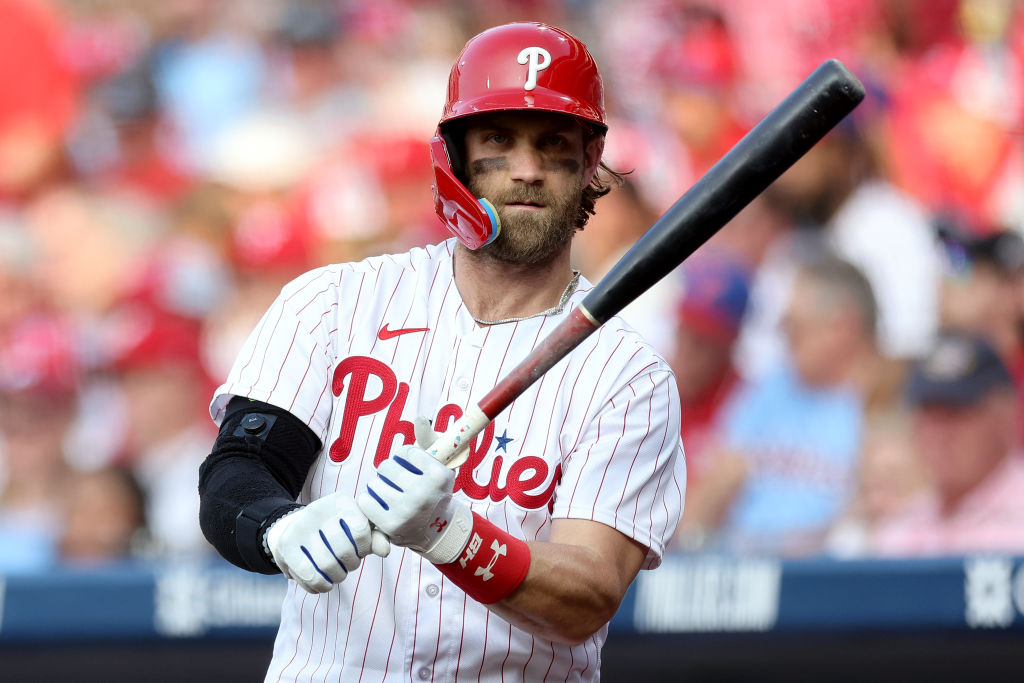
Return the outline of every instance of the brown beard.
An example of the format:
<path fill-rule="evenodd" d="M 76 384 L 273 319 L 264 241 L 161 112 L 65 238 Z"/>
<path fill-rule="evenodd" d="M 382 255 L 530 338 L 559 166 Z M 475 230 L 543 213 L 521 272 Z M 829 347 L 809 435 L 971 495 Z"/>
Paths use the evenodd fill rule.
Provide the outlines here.
<path fill-rule="evenodd" d="M 527 185 L 518 186 L 499 192 L 493 192 L 487 197 L 495 206 L 501 222 L 501 231 L 493 242 L 479 249 L 479 253 L 486 254 L 502 262 L 520 265 L 542 263 L 550 260 L 570 242 L 576 230 L 575 222 L 580 210 L 583 188 L 582 177 L 578 177 L 574 189 L 562 195 L 550 195 L 541 188 Z M 504 204 L 518 202 L 529 202 L 546 205 L 547 211 L 541 215 L 526 212 L 505 210 Z M 487 196 L 481 184 L 476 179 L 480 176 L 473 176 L 468 183 L 469 189 L 478 197 Z"/>

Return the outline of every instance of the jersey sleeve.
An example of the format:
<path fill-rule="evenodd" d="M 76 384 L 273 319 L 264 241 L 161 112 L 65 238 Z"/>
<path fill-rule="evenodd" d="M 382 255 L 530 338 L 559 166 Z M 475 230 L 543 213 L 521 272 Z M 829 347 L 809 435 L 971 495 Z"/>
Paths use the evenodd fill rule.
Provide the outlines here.
<path fill-rule="evenodd" d="M 211 417 L 219 424 L 223 418 L 226 405 L 232 396 L 242 396 L 272 404 L 288 411 L 306 423 L 322 442 L 326 440 L 331 408 L 331 370 L 335 353 L 333 342 L 338 316 L 338 272 L 327 267 L 309 272 L 286 285 L 243 344 L 225 381 L 215 392 L 210 408 Z"/>
<path fill-rule="evenodd" d="M 681 515 L 685 489 L 685 460 L 680 432 L 680 404 L 674 376 L 667 369 L 658 369 L 635 378 L 615 393 L 585 428 L 577 447 L 564 459 L 562 478 L 555 495 L 552 517 L 594 520 L 611 527 L 646 546 L 648 550 L 642 569 L 652 569 L 660 565 L 666 544 L 676 529 Z"/>

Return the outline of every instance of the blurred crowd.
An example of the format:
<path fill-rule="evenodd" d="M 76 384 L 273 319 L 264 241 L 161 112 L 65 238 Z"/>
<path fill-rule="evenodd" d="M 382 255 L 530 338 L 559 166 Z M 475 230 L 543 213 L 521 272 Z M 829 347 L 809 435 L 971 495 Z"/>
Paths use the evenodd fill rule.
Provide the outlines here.
<path fill-rule="evenodd" d="M 427 141 L 437 123 L 451 61 L 469 37 L 489 26 L 516 20 L 541 20 L 570 30 L 589 44 L 604 74 L 610 123 L 605 162 L 629 174 L 575 241 L 574 264 L 593 282 L 686 190 L 822 60 L 838 57 L 866 84 L 867 98 L 858 109 L 699 252 L 622 314 L 668 358 L 678 376 L 689 477 L 686 513 L 675 539 L 675 551 L 800 556 L 870 557 L 1024 551 L 1024 458 L 1021 447 L 1024 340 L 1024 8 L 1013 0 L 407 0 L 163 0 L 0 0 L 0 399 L 0 571 L 40 571 L 57 565 L 213 557 L 198 528 L 197 472 L 216 435 L 206 407 L 243 340 L 284 283 L 312 266 L 395 251 L 448 238 L 432 209 Z"/>

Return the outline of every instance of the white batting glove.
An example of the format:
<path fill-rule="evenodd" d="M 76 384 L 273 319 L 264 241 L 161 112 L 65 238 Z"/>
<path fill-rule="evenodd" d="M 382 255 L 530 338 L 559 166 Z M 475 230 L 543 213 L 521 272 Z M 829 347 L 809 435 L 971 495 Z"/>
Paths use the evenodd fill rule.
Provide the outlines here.
<path fill-rule="evenodd" d="M 285 575 L 309 593 L 320 593 L 328 591 L 359 566 L 362 558 L 371 553 L 384 557 L 390 552 L 390 544 L 386 536 L 374 530 L 351 496 L 341 493 L 334 493 L 319 499 L 282 517 L 271 525 L 266 535 L 266 542 L 275 563 Z"/>
<path fill-rule="evenodd" d="M 365 490 L 358 495 L 356 500 L 361 510 L 377 528 L 386 533 L 394 544 L 412 549 L 434 564 L 446 564 L 458 558 L 468 542 L 473 525 L 472 514 L 467 506 L 454 500 L 452 495 L 455 473 L 421 448 L 428 445 L 434 434 L 424 418 L 417 418 L 415 423 L 418 446 L 404 446 L 377 467 L 377 478 L 368 483 Z"/>

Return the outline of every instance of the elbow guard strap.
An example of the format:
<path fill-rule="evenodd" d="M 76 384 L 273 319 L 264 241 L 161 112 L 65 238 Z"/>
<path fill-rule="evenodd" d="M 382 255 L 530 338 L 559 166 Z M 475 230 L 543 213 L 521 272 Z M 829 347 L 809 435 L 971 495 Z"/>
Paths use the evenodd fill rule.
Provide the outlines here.
<path fill-rule="evenodd" d="M 478 514 L 473 513 L 473 528 L 466 546 L 455 561 L 437 566 L 439 570 L 475 600 L 485 605 L 498 602 L 512 594 L 524 580 L 529 569 L 531 557 L 528 544 L 498 527 Z"/>
<path fill-rule="evenodd" d="M 235 526 L 235 540 L 239 554 L 252 571 L 264 574 L 275 574 L 279 571 L 265 542 L 266 532 L 273 523 L 290 512 L 303 506 L 290 500 L 277 498 L 266 498 L 254 502 L 241 510 L 236 517 Z"/>

